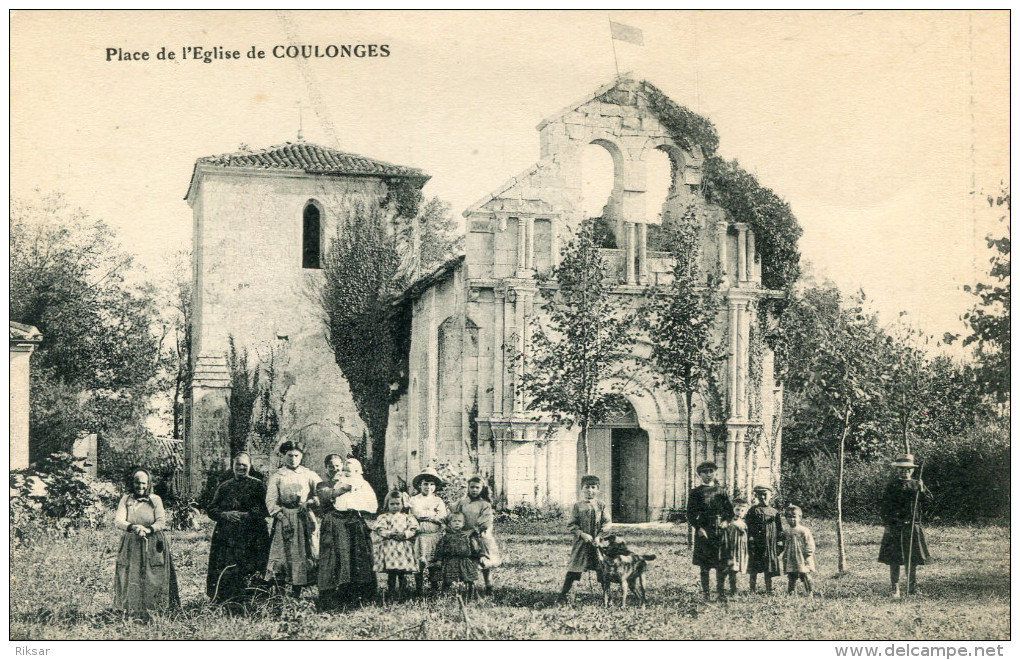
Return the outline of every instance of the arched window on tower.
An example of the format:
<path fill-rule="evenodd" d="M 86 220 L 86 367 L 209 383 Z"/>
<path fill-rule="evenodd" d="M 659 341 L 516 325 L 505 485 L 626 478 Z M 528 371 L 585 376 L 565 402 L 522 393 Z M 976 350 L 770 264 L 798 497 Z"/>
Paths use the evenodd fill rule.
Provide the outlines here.
<path fill-rule="evenodd" d="M 322 269 L 321 261 L 322 251 L 322 231 L 321 214 L 317 205 L 311 199 L 305 206 L 303 212 L 302 255 L 302 267 L 308 269 Z"/>

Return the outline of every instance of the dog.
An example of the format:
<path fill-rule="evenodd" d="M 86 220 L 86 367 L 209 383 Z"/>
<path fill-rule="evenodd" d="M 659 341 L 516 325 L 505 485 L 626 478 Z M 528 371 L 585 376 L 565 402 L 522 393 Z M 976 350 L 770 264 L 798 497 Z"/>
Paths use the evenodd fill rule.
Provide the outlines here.
<path fill-rule="evenodd" d="M 622 605 L 626 607 L 629 593 L 632 592 L 640 598 L 642 606 L 646 601 L 646 596 L 643 577 L 648 562 L 656 558 L 656 554 L 637 554 L 630 551 L 623 539 L 615 535 L 606 535 L 600 543 L 593 544 L 597 578 L 603 590 L 604 606 L 609 606 L 611 583 L 621 584 L 622 594 Z"/>

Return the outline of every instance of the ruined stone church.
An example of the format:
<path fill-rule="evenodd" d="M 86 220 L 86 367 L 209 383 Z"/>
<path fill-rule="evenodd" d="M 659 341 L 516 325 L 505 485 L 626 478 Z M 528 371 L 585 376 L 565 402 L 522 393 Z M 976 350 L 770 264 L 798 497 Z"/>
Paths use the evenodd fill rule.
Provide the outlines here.
<path fill-rule="evenodd" d="M 539 124 L 539 161 L 465 210 L 465 253 L 412 284 L 397 302 L 410 310 L 410 345 L 405 386 L 391 407 L 385 443 L 385 472 L 390 485 L 407 484 L 424 466 L 446 463 L 468 466 L 486 476 L 500 505 L 573 503 L 582 466 L 577 429 L 550 428 L 550 421 L 528 409 L 523 395 L 516 391 L 511 352 L 528 352 L 527 329 L 542 304 L 536 278 L 556 265 L 562 244 L 583 219 L 581 157 L 590 144 L 606 150 L 612 159 L 613 187 L 601 216 L 610 238 L 603 252 L 619 296 L 640 296 L 649 284 L 665 282 L 670 275 L 668 254 L 656 250 L 655 235 L 664 219 L 679 218 L 692 203 L 697 209 L 703 270 L 722 276 L 724 302 L 717 327 L 728 357 L 712 390 L 695 397 L 692 419 L 685 419 L 681 402 L 646 373 L 628 389 L 628 412 L 590 431 L 591 471 L 603 479 L 603 493 L 615 520 L 635 522 L 661 519 L 686 507 L 689 471 L 686 425 L 693 425 L 695 461 L 714 460 L 720 467 L 719 476 L 731 491 L 747 495 L 753 483 L 777 481 L 781 438 L 778 424 L 781 390 L 773 375 L 773 357 L 757 325 L 760 301 L 780 293 L 762 288 L 760 258 L 750 226 L 704 200 L 700 191 L 703 156 L 697 147 L 685 149 L 672 138 L 648 99 L 649 84 L 621 78 Z M 200 488 L 202 470 L 226 464 L 230 342 L 280 374 L 278 437 L 300 437 L 309 448 L 304 463 L 317 470 L 325 453 L 349 451 L 365 433 L 347 385 L 326 342 L 316 289 L 322 283 L 322 255 L 352 204 L 381 202 L 394 182 L 421 187 L 429 180 L 424 172 L 301 142 L 198 159 L 186 198 L 194 212 L 193 386 L 187 409 L 185 455 L 188 484 Z M 671 172 L 666 196 L 652 200 L 648 191 L 648 163 L 665 154 Z M 651 348 L 639 338 L 636 358 L 647 357 Z M 262 458 L 271 467 L 275 459 L 268 450 Z"/>

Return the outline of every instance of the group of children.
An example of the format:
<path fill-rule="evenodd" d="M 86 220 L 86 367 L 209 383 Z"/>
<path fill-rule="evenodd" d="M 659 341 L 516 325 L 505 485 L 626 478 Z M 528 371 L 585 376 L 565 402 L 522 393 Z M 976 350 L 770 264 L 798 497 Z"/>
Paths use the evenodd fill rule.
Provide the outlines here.
<path fill-rule="evenodd" d="M 388 589 L 391 594 L 410 592 L 408 576 L 414 575 L 416 592 L 423 593 L 426 574 L 434 590 L 463 588 L 468 596 L 475 596 L 475 585 L 481 573 L 487 595 L 492 593 L 490 570 L 501 561 L 493 532 L 493 510 L 485 482 L 477 476 L 468 481 L 467 495 L 448 509 L 436 492 L 444 484 L 435 471 L 428 467 L 411 482 L 418 493 L 412 497 L 396 489 L 387 495 L 382 511 L 373 525 L 375 571 L 388 574 Z M 756 593 L 758 576 L 763 575 L 766 594 L 773 591 L 772 578 L 784 573 L 788 576 L 788 593 L 794 593 L 798 581 L 803 582 L 807 595 L 812 595 L 815 545 L 811 531 L 802 524 L 800 507 L 788 505 L 782 514 L 768 503 L 772 488 L 761 485 L 752 489 L 756 502 L 752 507 L 742 498 L 731 501 L 726 491 L 715 483 L 716 464 L 705 461 L 696 470 L 704 483 L 692 491 L 687 517 L 695 533 L 693 563 L 700 567 L 702 589 L 706 599 L 710 597 L 710 570 L 716 570 L 718 597 L 725 598 L 727 581 L 730 595 L 737 593 L 737 577 L 742 574 L 749 574 L 749 590 Z M 597 568 L 596 548 L 612 524 L 606 504 L 598 499 L 600 479 L 590 474 L 581 479 L 582 499 L 572 506 L 568 528 L 575 536 L 560 597 L 563 602 L 576 581 L 584 574 Z"/>
<path fill-rule="evenodd" d="M 426 574 L 434 590 L 464 589 L 469 597 L 475 596 L 475 585 L 481 573 L 487 595 L 492 593 L 491 570 L 501 561 L 493 532 L 493 513 L 487 487 L 481 478 L 475 477 L 467 482 L 467 495 L 448 509 L 436 492 L 444 483 L 433 469 L 427 468 L 411 482 L 418 493 L 412 497 L 401 491 L 391 491 L 384 500 L 383 511 L 373 525 L 375 571 L 387 573 L 388 593 L 409 593 L 408 576 L 414 575 L 418 595 L 423 593 Z"/>
<path fill-rule="evenodd" d="M 758 574 L 763 575 L 766 593 L 772 593 L 772 578 L 784 572 L 788 575 L 788 592 L 793 593 L 799 580 L 810 597 L 813 589 L 810 575 L 814 570 L 815 545 L 811 531 L 801 523 L 802 511 L 795 505 L 786 506 L 783 516 L 768 503 L 772 488 L 758 485 L 753 490 L 757 503 L 749 508 L 746 500 L 738 499 L 732 502 L 725 490 L 716 484 L 714 478 L 717 467 L 713 462 L 704 462 L 696 470 L 704 483 L 692 491 L 688 511 L 688 521 L 694 531 L 693 563 L 700 568 L 702 591 L 707 600 L 710 596 L 710 570 L 716 570 L 718 597 L 725 598 L 725 583 L 729 581 L 730 595 L 737 592 L 737 575 L 748 573 L 750 592 L 756 592 Z M 587 475 L 581 479 L 582 500 L 573 505 L 568 528 L 575 536 L 560 597 L 561 602 L 565 601 L 572 586 L 586 571 L 597 569 L 596 547 L 611 524 L 610 514 L 598 497 L 601 482 L 597 476 Z M 784 515 L 788 525 L 784 528 L 782 521 Z"/>

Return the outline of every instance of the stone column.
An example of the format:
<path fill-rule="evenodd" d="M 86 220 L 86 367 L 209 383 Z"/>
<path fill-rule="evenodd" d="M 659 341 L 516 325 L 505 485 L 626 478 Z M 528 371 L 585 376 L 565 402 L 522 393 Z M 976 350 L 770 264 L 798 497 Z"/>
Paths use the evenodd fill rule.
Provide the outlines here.
<path fill-rule="evenodd" d="M 647 223 L 641 223 L 637 225 L 638 233 L 638 259 L 639 263 L 638 276 L 639 283 L 644 284 L 648 284 L 649 267 L 647 253 Z"/>
<path fill-rule="evenodd" d="M 633 285 L 636 283 L 635 278 L 635 223 L 631 222 L 625 222 L 626 232 L 626 281 L 628 285 Z"/>
<path fill-rule="evenodd" d="M 737 396 L 738 368 L 738 335 L 740 330 L 739 325 L 739 302 L 729 301 L 729 320 L 728 324 L 729 340 L 729 378 L 728 389 L 731 418 L 738 416 L 738 400 Z"/>
<path fill-rule="evenodd" d="M 747 233 L 747 225 L 744 223 L 736 223 L 736 227 L 738 231 L 737 242 L 737 255 L 738 259 L 737 272 L 737 280 L 742 283 L 747 281 L 747 241 L 746 237 Z"/>
<path fill-rule="evenodd" d="M 754 231 L 749 230 L 747 233 L 747 249 L 748 271 L 748 281 L 760 281 L 760 276 L 757 271 L 755 256 L 756 256 L 756 241 Z"/>
<path fill-rule="evenodd" d="M 719 221 L 717 225 L 719 272 L 721 283 L 725 286 L 727 277 L 727 258 L 728 226 L 725 221 Z"/>
<path fill-rule="evenodd" d="M 507 375 L 504 360 L 506 354 L 505 347 L 507 334 L 506 329 L 506 317 L 505 288 L 500 284 L 494 291 L 494 303 L 493 360 L 492 378 L 493 392 L 493 402 L 492 409 L 493 415 L 502 415 L 504 408 L 504 385 Z"/>
<path fill-rule="evenodd" d="M 517 258 L 516 277 L 522 278 L 527 276 L 526 266 L 527 254 L 527 226 L 525 218 L 517 218 L 518 229 L 517 252 Z"/>
<path fill-rule="evenodd" d="M 733 416 L 742 419 L 746 418 L 747 403 L 746 398 L 747 365 L 748 351 L 748 338 L 745 329 L 747 318 L 745 306 L 742 302 L 736 306 L 735 326 L 732 330 L 736 337 L 735 350 L 736 367 L 735 372 L 735 398 L 732 412 Z"/>
<path fill-rule="evenodd" d="M 526 246 L 525 263 L 525 268 L 530 271 L 534 270 L 534 217 L 529 217 L 525 219 L 525 242 Z"/>
<path fill-rule="evenodd" d="M 437 455 L 438 443 L 438 421 L 439 399 L 438 387 L 439 381 L 438 375 L 439 363 L 437 334 L 439 321 L 437 317 L 435 287 L 428 289 L 427 314 L 427 326 L 429 333 L 429 339 L 425 342 L 427 354 L 427 374 L 419 378 L 419 385 L 427 387 L 426 394 L 427 408 L 425 412 L 427 424 L 427 431 L 426 454 L 422 459 L 422 465 L 429 465 Z"/>
<path fill-rule="evenodd" d="M 30 373 L 30 358 L 36 347 L 36 343 L 22 343 L 12 338 L 9 349 L 10 383 L 9 399 L 10 425 L 10 470 L 22 469 L 29 467 Z"/>
<path fill-rule="evenodd" d="M 727 436 L 725 460 L 725 484 L 728 493 L 732 494 L 734 489 L 736 469 L 735 463 L 737 435 L 737 429 L 731 426 L 727 428 Z"/>

